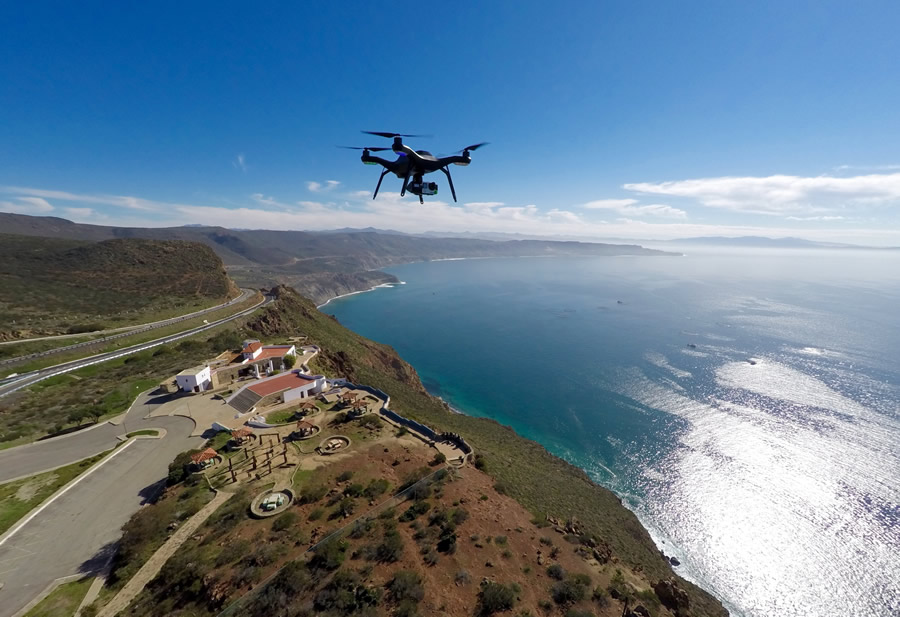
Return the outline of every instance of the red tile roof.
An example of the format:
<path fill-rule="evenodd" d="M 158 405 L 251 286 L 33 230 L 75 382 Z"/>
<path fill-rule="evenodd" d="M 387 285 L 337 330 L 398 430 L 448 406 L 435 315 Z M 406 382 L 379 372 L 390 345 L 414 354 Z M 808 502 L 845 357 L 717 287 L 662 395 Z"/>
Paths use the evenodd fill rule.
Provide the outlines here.
<path fill-rule="evenodd" d="M 253 342 L 244 347 L 243 352 L 246 353 L 252 353 L 260 349 L 263 345 L 259 342 Z"/>
<path fill-rule="evenodd" d="M 283 357 L 289 349 L 289 347 L 263 347 L 260 353 L 252 360 L 255 362 L 271 358 L 279 357 Z"/>
<path fill-rule="evenodd" d="M 216 457 L 218 455 L 217 451 L 211 448 L 206 448 L 206 449 L 198 453 L 191 455 L 192 462 L 197 463 L 201 463 Z"/>
<path fill-rule="evenodd" d="M 314 378 L 295 372 L 291 372 L 286 374 L 266 379 L 247 387 L 259 396 L 264 396 L 285 390 L 292 389 L 304 386 L 314 381 Z"/>

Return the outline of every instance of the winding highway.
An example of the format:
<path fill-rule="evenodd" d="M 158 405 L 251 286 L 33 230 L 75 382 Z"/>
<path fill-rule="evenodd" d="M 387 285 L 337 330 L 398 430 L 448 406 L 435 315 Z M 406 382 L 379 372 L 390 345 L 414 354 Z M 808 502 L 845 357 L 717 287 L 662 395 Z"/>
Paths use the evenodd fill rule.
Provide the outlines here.
<path fill-rule="evenodd" d="M 183 315 L 155 322 L 120 328 L 106 331 L 117 333 L 105 337 L 81 342 L 70 345 L 16 357 L 0 360 L 0 366 L 9 365 L 77 349 L 99 345 L 124 337 L 131 336 L 177 323 L 185 320 L 190 319 L 237 304 L 249 299 L 256 291 L 248 289 L 242 289 L 241 295 L 225 303 Z M 84 333 L 80 334 L 51 336 L 7 341 L 1 341 L 0 345 L 20 344 L 37 341 L 62 339 L 89 335 L 98 333 Z"/>
<path fill-rule="evenodd" d="M 247 315 L 261 307 L 270 304 L 275 297 L 265 296 L 263 300 L 249 308 L 221 319 L 171 335 L 125 348 L 99 354 L 34 371 L 0 380 L 0 398 L 6 396 L 40 381 L 58 375 L 73 371 L 84 367 L 135 353 L 197 334 L 219 326 L 233 320 Z"/>

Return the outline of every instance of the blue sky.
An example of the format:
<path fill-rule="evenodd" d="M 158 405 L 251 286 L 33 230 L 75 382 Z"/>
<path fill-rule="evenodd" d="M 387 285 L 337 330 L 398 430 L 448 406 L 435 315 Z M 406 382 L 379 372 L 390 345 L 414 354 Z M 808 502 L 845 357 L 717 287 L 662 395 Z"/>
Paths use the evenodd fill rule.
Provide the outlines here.
<path fill-rule="evenodd" d="M 602 237 L 663 238 L 719 234 L 797 235 L 816 239 L 900 245 L 900 6 L 895 2 L 522 2 L 402 3 L 272 3 L 260 8 L 247 3 L 4 3 L 0 11 L 0 210 L 64 217 L 81 222 L 122 225 L 218 224 L 233 227 L 301 229 L 372 226 L 405 230 L 498 231 Z M 387 177 L 378 200 L 370 199 L 379 172 L 336 144 L 379 145 L 382 139 L 359 134 L 360 129 L 432 134 L 410 144 L 442 154 L 482 140 L 492 144 L 474 154 L 472 166 L 453 169 L 460 204 L 453 204 L 443 176 L 434 176 L 442 191 L 423 206 L 397 195 L 401 180 Z"/>

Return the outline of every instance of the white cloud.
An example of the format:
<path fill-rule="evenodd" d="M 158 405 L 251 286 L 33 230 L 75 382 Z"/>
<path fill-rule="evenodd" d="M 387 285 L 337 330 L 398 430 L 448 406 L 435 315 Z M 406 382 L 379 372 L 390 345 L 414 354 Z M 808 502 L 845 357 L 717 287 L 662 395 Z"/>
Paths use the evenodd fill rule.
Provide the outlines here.
<path fill-rule="evenodd" d="M 245 161 L 245 154 L 238 154 L 232 162 L 233 167 L 242 171 L 242 172 L 246 172 L 247 168 Z"/>
<path fill-rule="evenodd" d="M 74 218 L 81 219 L 94 217 L 95 212 L 92 208 L 82 207 L 65 207 L 64 210 L 66 214 Z"/>
<path fill-rule="evenodd" d="M 18 203 L 7 201 L 0 201 L 0 210 L 7 212 L 32 215 L 38 215 L 53 211 L 54 207 L 44 199 L 39 197 L 16 197 Z"/>
<path fill-rule="evenodd" d="M 823 176 L 807 177 L 776 175 L 765 177 L 723 177 L 653 183 L 633 183 L 623 185 L 625 189 L 647 194 L 692 198 L 707 206 L 741 212 L 774 215 L 797 214 L 812 214 L 830 211 L 840 207 L 865 204 L 874 205 L 900 200 L 900 173 L 888 174 L 875 174 L 846 177 Z"/>
<path fill-rule="evenodd" d="M 601 209 L 610 210 L 621 214 L 624 216 L 635 216 L 639 217 L 648 216 L 654 216 L 664 218 L 677 218 L 682 219 L 687 218 L 687 213 L 683 210 L 662 204 L 636 205 L 639 201 L 635 199 L 605 199 L 603 200 L 597 200 L 586 203 L 582 207 L 586 209 Z"/>
<path fill-rule="evenodd" d="M 329 191 L 337 187 L 341 182 L 334 180 L 328 180 L 324 183 L 313 181 L 307 181 L 306 185 L 308 190 L 312 192 L 322 192 Z"/>
<path fill-rule="evenodd" d="M 828 221 L 845 220 L 845 216 L 837 216 L 823 215 L 821 216 L 806 216 L 802 217 L 794 216 L 787 216 L 785 220 L 800 221 Z"/>
<path fill-rule="evenodd" d="M 0 193 L 10 193 L 33 197 L 47 198 L 65 201 L 70 201 L 114 206 L 147 211 L 155 211 L 170 208 L 173 204 L 166 203 L 129 196 L 122 196 L 98 194 L 79 194 L 63 191 L 39 189 L 26 187 L 1 186 Z"/>
<path fill-rule="evenodd" d="M 505 205 L 504 202 L 470 202 L 463 204 L 466 208 L 474 210 L 487 210 Z"/>
<path fill-rule="evenodd" d="M 588 209 L 607 209 L 618 210 L 638 203 L 638 200 L 634 199 L 605 199 L 601 200 L 597 200 L 586 203 L 581 207 Z"/>

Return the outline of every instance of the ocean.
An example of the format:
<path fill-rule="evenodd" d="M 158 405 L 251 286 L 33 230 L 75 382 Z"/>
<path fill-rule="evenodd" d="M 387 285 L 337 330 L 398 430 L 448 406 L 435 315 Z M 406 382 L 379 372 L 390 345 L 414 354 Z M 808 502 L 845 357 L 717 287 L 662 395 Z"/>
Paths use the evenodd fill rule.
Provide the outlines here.
<path fill-rule="evenodd" d="M 391 345 L 417 369 L 427 389 L 464 413 L 494 418 L 587 471 L 599 483 L 615 491 L 638 516 L 665 553 L 681 560 L 678 572 L 716 594 L 735 616 L 768 617 L 778 614 L 819 616 L 900 615 L 900 251 L 726 251 L 687 249 L 683 257 L 561 257 L 436 261 L 389 268 L 404 284 L 334 300 L 321 309 L 360 334 Z"/>

